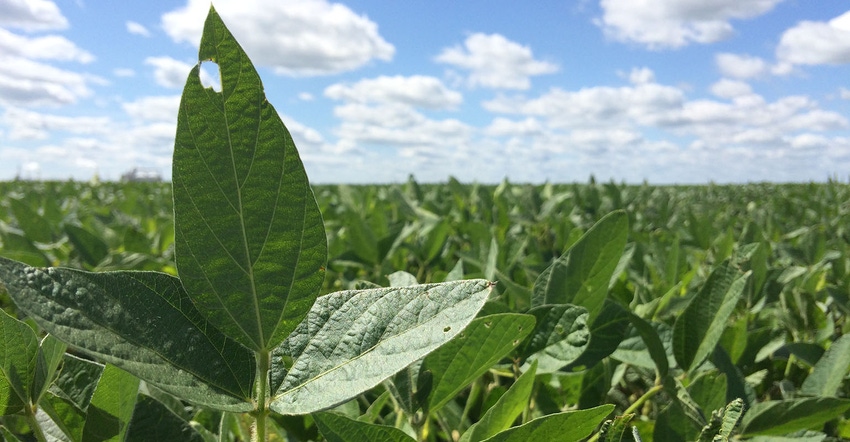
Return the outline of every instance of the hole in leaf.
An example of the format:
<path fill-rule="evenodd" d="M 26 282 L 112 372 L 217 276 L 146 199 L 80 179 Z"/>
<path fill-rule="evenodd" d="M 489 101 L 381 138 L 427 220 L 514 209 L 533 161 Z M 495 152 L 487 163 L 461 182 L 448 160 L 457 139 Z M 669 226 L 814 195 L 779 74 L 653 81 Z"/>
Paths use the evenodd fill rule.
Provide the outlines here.
<path fill-rule="evenodd" d="M 202 85 L 206 88 L 211 88 L 216 92 L 221 92 L 221 80 L 219 68 L 215 62 L 209 61 L 205 61 L 201 63 L 200 70 L 200 80 Z"/>
<path fill-rule="evenodd" d="M 490 328 L 490 327 L 492 323 L 490 321 L 486 321 L 484 324 L 485 328 Z"/>
<path fill-rule="evenodd" d="M 451 326 L 447 326 L 442 330 L 445 332 L 449 332 L 451 330 Z"/>
<path fill-rule="evenodd" d="M 519 341 L 520 340 L 516 339 L 512 341 L 513 346 L 517 346 L 519 345 Z"/>

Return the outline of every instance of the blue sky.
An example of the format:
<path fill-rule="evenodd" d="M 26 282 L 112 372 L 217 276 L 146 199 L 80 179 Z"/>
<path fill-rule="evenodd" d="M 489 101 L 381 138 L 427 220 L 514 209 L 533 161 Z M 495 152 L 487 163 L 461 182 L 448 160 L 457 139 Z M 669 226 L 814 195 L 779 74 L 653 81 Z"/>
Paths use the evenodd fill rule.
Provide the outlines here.
<path fill-rule="evenodd" d="M 444 181 L 451 175 L 462 181 L 571 182 L 588 180 L 666 183 L 848 180 L 850 163 L 850 7 L 846 2 L 794 0 L 609 0 L 537 1 L 527 8 L 508 1 L 432 1 L 221 0 L 214 6 L 260 70 L 268 96 L 292 134 L 313 183 L 399 182 L 412 174 L 420 181 Z M 137 166 L 169 178 L 178 100 L 189 69 L 197 62 L 197 45 L 209 1 L 0 0 L 0 179 L 115 179 Z"/>

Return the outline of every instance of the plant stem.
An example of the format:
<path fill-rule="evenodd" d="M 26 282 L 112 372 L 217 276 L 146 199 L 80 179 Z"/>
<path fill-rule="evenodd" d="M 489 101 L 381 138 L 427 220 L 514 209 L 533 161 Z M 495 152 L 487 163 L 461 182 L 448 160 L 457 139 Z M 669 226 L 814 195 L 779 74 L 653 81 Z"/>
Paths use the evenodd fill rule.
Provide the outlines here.
<path fill-rule="evenodd" d="M 267 440 L 266 433 L 266 419 L 269 413 L 268 407 L 269 397 L 268 387 L 270 366 L 270 354 L 266 349 L 257 353 L 256 398 L 255 396 L 256 408 L 252 413 L 254 416 L 254 427 L 252 433 L 252 442 L 264 442 Z"/>
<path fill-rule="evenodd" d="M 37 441 L 42 442 L 46 442 L 46 438 L 37 420 L 36 415 L 37 410 L 36 406 L 30 406 L 26 408 L 26 417 L 33 435 Z"/>
<path fill-rule="evenodd" d="M 648 390 L 625 410 L 621 413 L 621 417 L 628 414 L 634 413 L 648 400 L 659 393 L 663 390 L 663 385 L 657 384 Z M 595 433 L 587 442 L 597 442 L 600 436 L 600 433 Z"/>

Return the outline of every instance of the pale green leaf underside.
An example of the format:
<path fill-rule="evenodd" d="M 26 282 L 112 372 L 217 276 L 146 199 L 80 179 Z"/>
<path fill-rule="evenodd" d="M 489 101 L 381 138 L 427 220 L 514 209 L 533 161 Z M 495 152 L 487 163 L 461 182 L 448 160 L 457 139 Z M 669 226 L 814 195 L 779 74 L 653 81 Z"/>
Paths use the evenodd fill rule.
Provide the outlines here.
<path fill-rule="evenodd" d="M 423 357 L 461 332 L 469 323 L 487 299 L 491 286 L 486 280 L 469 280 L 448 283 L 337 292 L 319 298 L 303 322 L 286 341 L 273 350 L 271 375 L 272 397 L 270 409 L 281 414 L 301 414 L 325 409 L 364 392 L 413 362 Z"/>
<path fill-rule="evenodd" d="M 219 64 L 222 92 L 203 87 L 199 78 L 199 65 L 192 70 L 186 83 L 180 105 L 173 163 L 176 261 L 180 278 L 189 295 L 210 322 L 231 338 L 254 350 L 267 350 L 280 343 L 300 322 L 318 295 L 324 276 L 322 269 L 327 259 L 327 245 L 322 218 L 291 136 L 266 97 L 259 77 L 249 59 L 212 9 L 206 21 L 199 52 L 199 61 L 211 60 Z"/>
<path fill-rule="evenodd" d="M 62 268 L 35 268 L 0 257 L 0 277 L 17 306 L 38 322 L 45 330 L 104 362 L 111 363 L 163 389 L 189 401 L 231 411 L 249 411 L 252 407 L 250 401 L 255 368 L 253 354 L 239 344 L 223 335 L 203 319 L 188 298 L 178 279 L 167 274 L 152 272 L 112 272 L 94 273 Z"/>

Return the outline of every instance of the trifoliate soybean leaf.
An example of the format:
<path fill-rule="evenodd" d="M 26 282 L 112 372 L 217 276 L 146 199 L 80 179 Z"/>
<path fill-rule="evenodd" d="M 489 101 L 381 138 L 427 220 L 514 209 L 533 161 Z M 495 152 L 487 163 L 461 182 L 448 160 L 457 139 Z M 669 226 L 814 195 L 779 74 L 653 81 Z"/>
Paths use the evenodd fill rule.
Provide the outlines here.
<path fill-rule="evenodd" d="M 850 409 L 850 400 L 827 397 L 818 397 L 775 401 L 768 401 L 756 403 L 745 413 L 742 422 L 742 437 L 750 437 L 760 435 L 782 435 L 819 426 L 835 418 Z"/>
<path fill-rule="evenodd" d="M 50 333 L 100 360 L 113 364 L 162 389 L 191 402 L 231 411 L 250 411 L 255 364 L 254 355 L 249 350 L 223 335 L 204 319 L 189 299 L 176 277 L 156 272 L 110 272 L 94 273 L 62 268 L 34 268 L 0 257 L 0 279 L 19 308 L 24 311 Z"/>
<path fill-rule="evenodd" d="M 321 215 L 297 151 L 289 133 L 265 96 L 259 76 L 245 53 L 227 29 L 216 12 L 211 9 L 206 21 L 199 51 L 199 62 L 210 60 L 218 64 L 221 80 L 221 92 L 204 87 L 199 79 L 200 64 L 193 68 L 185 85 L 179 110 L 173 165 L 176 263 L 182 284 L 208 320 L 227 336 L 254 350 L 270 349 L 281 342 L 301 321 L 318 295 L 324 276 L 323 267 L 327 258 L 327 243 Z"/>
<path fill-rule="evenodd" d="M 465 431 L 458 442 L 475 442 L 483 440 L 495 435 L 511 427 L 516 419 L 527 407 L 532 393 L 536 372 L 536 363 L 532 363 L 529 370 L 525 371 L 482 417 Z"/>
<path fill-rule="evenodd" d="M 538 373 L 542 374 L 554 372 L 576 360 L 586 349 L 589 343 L 590 332 L 587 326 L 587 318 L 588 314 L 585 308 L 568 304 L 562 305 L 544 305 L 527 311 L 537 319 L 534 329 L 521 352 L 527 359 L 528 363 L 536 360 L 538 364 Z"/>
<path fill-rule="evenodd" d="M 434 412 L 455 397 L 474 380 L 506 356 L 524 340 L 534 328 L 534 317 L 530 315 L 507 313 L 480 317 L 471 322 L 463 332 L 425 358 L 420 373 L 427 371 L 432 375 L 432 386 L 428 400 L 428 411 Z"/>
<path fill-rule="evenodd" d="M 508 429 L 486 440 L 486 442 L 526 442 L 530 441 L 541 442 L 570 441 L 580 441 L 587 437 L 614 409 L 614 405 L 602 405 L 594 408 L 563 412 L 549 415 L 535 419 L 520 426 Z"/>
<path fill-rule="evenodd" d="M 607 300 L 599 315 L 589 327 L 590 337 L 588 345 L 579 357 L 570 363 L 566 370 L 578 369 L 590 367 L 612 354 L 627 335 L 629 323 L 629 311 L 612 301 Z"/>
<path fill-rule="evenodd" d="M 700 290 L 693 298 L 674 324 L 673 337 L 674 358 L 683 370 L 692 371 L 700 365 L 711 355 L 720 339 L 730 317 L 743 293 L 750 273 L 741 274 L 728 260 L 714 269 Z"/>
<path fill-rule="evenodd" d="M 492 284 L 484 280 L 467 280 L 455 282 L 405 287 L 336 292 L 319 298 L 303 322 L 271 355 L 271 410 L 283 414 L 302 414 L 329 408 L 375 386 L 385 379 L 454 338 L 471 322 L 486 300 Z"/>
<path fill-rule="evenodd" d="M 342 415 L 331 412 L 321 412 L 313 414 L 313 418 L 320 432 L 328 442 L 372 442 L 376 441 L 387 442 L 414 442 L 414 439 L 399 429 L 393 427 L 373 424 L 352 419 Z"/>
<path fill-rule="evenodd" d="M 850 368 L 850 335 L 843 335 L 838 340 L 834 341 L 815 365 L 812 371 L 803 383 L 801 388 L 800 393 L 804 395 L 821 396 L 836 396 L 836 393 Z"/>
<path fill-rule="evenodd" d="M 132 375 L 112 365 L 107 365 L 104 370 L 88 407 L 82 442 L 101 442 L 110 441 L 123 442 L 134 410 L 139 388 L 139 379 Z"/>
<path fill-rule="evenodd" d="M 629 233 L 628 217 L 624 211 L 615 211 L 603 217 L 560 257 L 538 277 L 534 284 L 532 299 L 532 306 L 540 306 L 546 304 L 572 304 L 584 307 L 588 312 L 587 322 L 591 324 L 602 309 L 612 275 L 617 267 L 624 250 Z"/>

